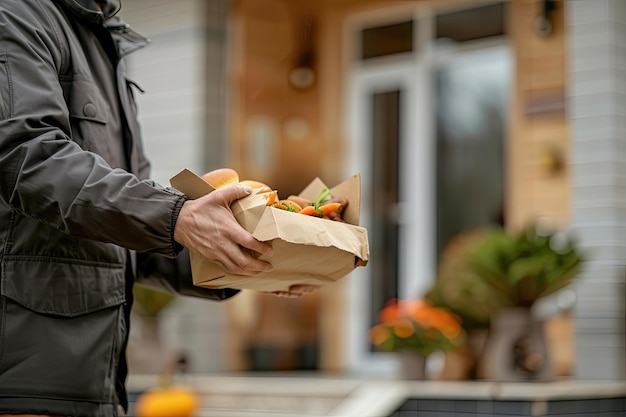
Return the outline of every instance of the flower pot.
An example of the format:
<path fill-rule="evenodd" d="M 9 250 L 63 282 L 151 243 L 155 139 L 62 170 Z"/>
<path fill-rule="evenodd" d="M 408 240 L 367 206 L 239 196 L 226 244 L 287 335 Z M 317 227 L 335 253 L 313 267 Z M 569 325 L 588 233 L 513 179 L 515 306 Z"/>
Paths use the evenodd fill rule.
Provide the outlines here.
<path fill-rule="evenodd" d="M 445 353 L 443 369 L 437 379 L 443 380 L 473 380 L 477 379 L 477 367 L 486 344 L 488 329 L 467 329 L 465 342 L 457 348 L 449 351 Z"/>
<path fill-rule="evenodd" d="M 396 353 L 399 365 L 401 379 L 408 380 L 426 380 L 426 363 L 427 357 L 417 352 L 408 350 L 398 350 Z"/>
<path fill-rule="evenodd" d="M 479 364 L 479 378 L 498 381 L 545 381 L 554 379 L 554 375 L 545 334 L 544 322 L 533 317 L 530 308 L 503 308 L 496 313 L 492 319 L 489 336 Z"/>

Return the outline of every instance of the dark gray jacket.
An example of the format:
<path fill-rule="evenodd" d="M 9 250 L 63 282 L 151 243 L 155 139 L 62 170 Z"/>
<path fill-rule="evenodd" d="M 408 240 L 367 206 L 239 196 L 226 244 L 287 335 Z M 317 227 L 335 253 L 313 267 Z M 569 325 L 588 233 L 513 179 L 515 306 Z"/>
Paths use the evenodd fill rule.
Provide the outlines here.
<path fill-rule="evenodd" d="M 125 350 L 134 279 L 150 279 L 180 293 L 222 300 L 236 293 L 231 290 L 208 290 L 192 286 L 187 254 L 174 240 L 173 232 L 179 211 L 186 198 L 183 194 L 148 180 L 149 166 L 142 148 L 133 98 L 133 83 L 126 78 L 122 57 L 146 44 L 146 40 L 128 28 L 119 18 L 104 18 L 118 9 L 118 0 L 107 0 L 101 13 L 93 0 L 0 0 L 0 413 L 23 413 L 99 417 L 117 415 L 117 400 L 126 405 L 124 382 L 126 375 Z"/>

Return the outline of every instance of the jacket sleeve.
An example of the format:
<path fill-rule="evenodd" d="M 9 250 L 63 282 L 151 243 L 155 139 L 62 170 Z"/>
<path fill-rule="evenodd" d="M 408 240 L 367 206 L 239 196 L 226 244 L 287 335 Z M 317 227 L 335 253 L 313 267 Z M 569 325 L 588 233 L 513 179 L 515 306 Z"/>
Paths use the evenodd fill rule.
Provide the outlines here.
<path fill-rule="evenodd" d="M 175 259 L 166 258 L 157 254 L 143 253 L 137 253 L 137 282 L 143 284 L 160 288 L 170 292 L 188 296 L 218 300 L 223 300 L 232 297 L 240 291 L 233 289 L 211 289 L 199 287 L 193 284 L 191 270 L 189 254 L 188 250 L 184 249 Z"/>
<path fill-rule="evenodd" d="M 70 119 L 59 77 L 67 69 L 70 57 L 67 40 L 63 33 L 62 19 L 49 3 L 30 0 L 3 0 L 0 4 L 0 199 L 22 215 L 34 218 L 69 235 L 102 242 L 109 242 L 133 250 L 160 253 L 167 256 L 175 256 L 178 249 L 173 239 L 173 230 L 178 212 L 185 198 L 181 193 L 147 180 L 142 181 L 126 171 L 111 168 L 99 155 L 84 150 L 71 139 Z"/>

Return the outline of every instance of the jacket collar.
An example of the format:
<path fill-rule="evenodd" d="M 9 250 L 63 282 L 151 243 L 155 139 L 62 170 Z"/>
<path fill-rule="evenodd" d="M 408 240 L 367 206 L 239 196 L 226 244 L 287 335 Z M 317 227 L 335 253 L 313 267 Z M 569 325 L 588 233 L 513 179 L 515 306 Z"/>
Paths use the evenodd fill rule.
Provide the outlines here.
<path fill-rule="evenodd" d="M 119 10 L 121 6 L 121 0 L 99 0 L 100 8 L 95 0 L 54 0 L 64 6 L 79 19 L 85 20 L 91 23 L 102 25 L 109 30 L 117 45 L 119 55 L 124 56 L 148 44 L 149 40 L 130 29 L 129 25 L 115 15 Z"/>
<path fill-rule="evenodd" d="M 130 53 L 147 45 L 150 41 L 148 39 L 131 29 L 129 25 L 116 15 L 103 23 L 103 26 L 107 28 L 116 42 L 119 55 L 122 57 Z"/>
<path fill-rule="evenodd" d="M 115 15 L 121 7 L 121 0 L 99 0 L 100 8 L 95 0 L 54 0 L 66 7 L 78 16 L 90 22 L 99 24 Z"/>

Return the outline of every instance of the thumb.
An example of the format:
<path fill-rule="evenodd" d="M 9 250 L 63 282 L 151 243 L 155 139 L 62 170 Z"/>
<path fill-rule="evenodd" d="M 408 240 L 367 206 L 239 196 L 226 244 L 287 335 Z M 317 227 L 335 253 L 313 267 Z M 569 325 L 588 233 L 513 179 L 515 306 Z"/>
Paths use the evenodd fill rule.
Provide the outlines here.
<path fill-rule="evenodd" d="M 229 205 L 233 202 L 241 198 L 248 196 L 253 191 L 250 187 L 242 185 L 229 185 L 231 186 L 224 187 L 214 191 L 220 193 L 221 198 Z"/>

